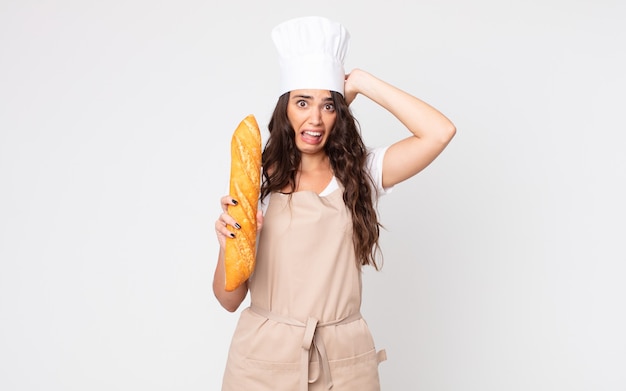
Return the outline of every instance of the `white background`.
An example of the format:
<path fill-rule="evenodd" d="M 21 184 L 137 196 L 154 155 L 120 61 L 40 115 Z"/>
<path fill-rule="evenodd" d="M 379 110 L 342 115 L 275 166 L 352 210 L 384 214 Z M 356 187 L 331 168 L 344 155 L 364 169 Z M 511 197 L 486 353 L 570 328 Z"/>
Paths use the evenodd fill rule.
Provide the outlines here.
<path fill-rule="evenodd" d="M 210 290 L 217 249 L 213 226 L 219 212 L 218 200 L 227 187 L 230 135 L 241 119 L 252 113 L 265 129 L 277 97 L 278 65 L 269 30 L 278 23 L 295 16 L 320 15 L 343 22 L 353 37 L 345 68 L 361 67 L 433 104 L 453 120 L 459 131 L 447 150 L 420 175 L 400 185 L 380 202 L 385 260 L 382 272 L 366 269 L 363 311 L 379 347 L 387 349 L 389 360 L 380 366 L 384 390 L 594 390 L 626 390 L 626 206 L 625 100 L 626 76 L 626 3 L 617 0 L 545 1 L 448 0 L 363 2 L 359 1 L 70 1 L 2 0 L 0 12 L 0 390 L 218 390 L 230 340 L 238 315 L 222 310 Z M 369 146 L 386 145 L 408 134 L 391 116 L 361 97 L 352 105 Z"/>

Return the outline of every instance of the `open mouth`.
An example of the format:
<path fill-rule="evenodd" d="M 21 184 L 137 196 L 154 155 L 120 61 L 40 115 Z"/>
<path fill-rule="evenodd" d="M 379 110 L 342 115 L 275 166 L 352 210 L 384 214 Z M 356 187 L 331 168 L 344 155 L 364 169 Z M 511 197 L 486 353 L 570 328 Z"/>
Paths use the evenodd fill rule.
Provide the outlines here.
<path fill-rule="evenodd" d="M 321 144 L 324 133 L 323 131 L 316 131 L 306 130 L 302 132 L 301 133 L 301 140 L 305 143 L 313 145 Z"/>
<path fill-rule="evenodd" d="M 303 134 L 311 137 L 315 137 L 318 138 L 322 136 L 322 132 L 308 131 L 304 131 Z"/>

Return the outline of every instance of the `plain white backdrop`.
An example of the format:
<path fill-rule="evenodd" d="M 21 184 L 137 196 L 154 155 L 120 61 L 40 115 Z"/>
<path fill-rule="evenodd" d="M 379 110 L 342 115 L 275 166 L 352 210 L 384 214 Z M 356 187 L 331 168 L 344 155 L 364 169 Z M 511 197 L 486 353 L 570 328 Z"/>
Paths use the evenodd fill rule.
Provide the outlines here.
<path fill-rule="evenodd" d="M 434 105 L 452 119 L 459 131 L 447 150 L 420 175 L 398 186 L 380 202 L 385 262 L 382 272 L 365 269 L 363 311 L 379 348 L 387 348 L 389 359 L 380 366 L 383 390 L 480 391 L 626 390 L 626 189 L 625 131 L 626 5 L 620 0 L 543 1 L 447 0 L 364 2 L 359 1 L 273 2 L 159 1 L 0 1 L 0 390 L 219 390 L 228 347 L 238 315 L 223 311 L 212 295 L 211 283 L 218 247 L 213 228 L 228 177 L 230 136 L 241 119 L 252 113 L 265 129 L 277 97 L 278 65 L 269 30 L 293 16 L 322 15 L 343 23 L 353 36 L 345 68 L 362 68 Z M 409 134 L 388 114 L 361 97 L 352 104 L 368 146 L 385 145 Z"/>

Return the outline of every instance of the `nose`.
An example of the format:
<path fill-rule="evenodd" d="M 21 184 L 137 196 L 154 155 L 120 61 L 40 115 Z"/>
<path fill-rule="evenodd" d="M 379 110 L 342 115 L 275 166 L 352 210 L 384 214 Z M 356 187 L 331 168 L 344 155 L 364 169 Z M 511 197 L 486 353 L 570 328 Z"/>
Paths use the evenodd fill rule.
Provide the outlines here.
<path fill-rule="evenodd" d="M 322 122 L 322 116 L 321 109 L 315 109 L 311 110 L 310 116 L 309 119 L 309 123 L 313 125 L 320 125 Z"/>

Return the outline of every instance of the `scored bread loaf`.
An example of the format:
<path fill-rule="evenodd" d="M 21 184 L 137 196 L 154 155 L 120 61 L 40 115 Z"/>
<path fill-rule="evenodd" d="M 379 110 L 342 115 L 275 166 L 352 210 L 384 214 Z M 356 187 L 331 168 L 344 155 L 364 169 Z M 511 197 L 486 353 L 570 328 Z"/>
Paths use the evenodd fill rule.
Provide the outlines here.
<path fill-rule="evenodd" d="M 254 270 L 256 254 L 257 219 L 256 219 L 260 189 L 261 161 L 261 137 L 258 125 L 253 115 L 248 115 L 240 123 L 232 135 L 231 146 L 230 196 L 239 203 L 235 206 L 229 205 L 228 212 L 241 227 L 240 229 L 233 229 L 236 238 L 227 238 L 225 252 L 225 291 L 232 291 L 245 282 L 250 276 Z"/>

